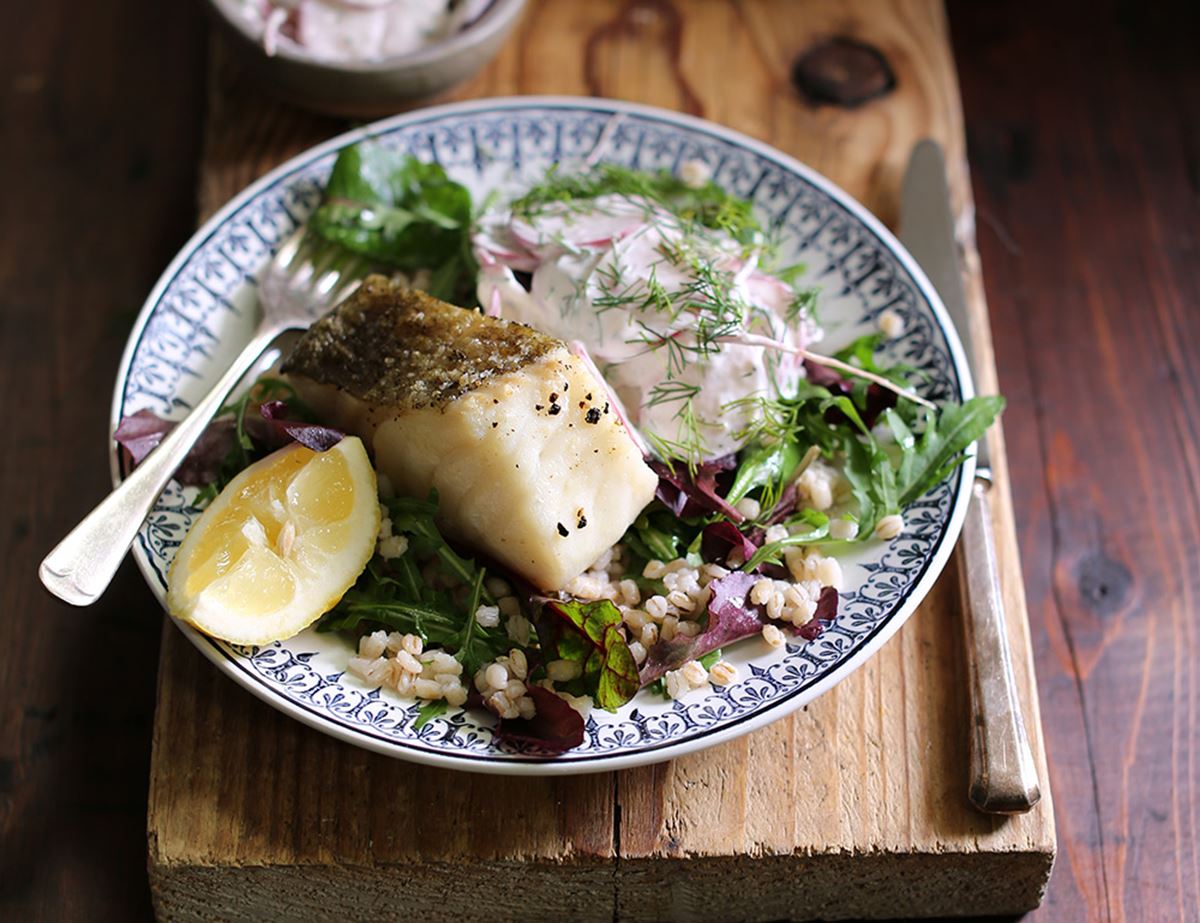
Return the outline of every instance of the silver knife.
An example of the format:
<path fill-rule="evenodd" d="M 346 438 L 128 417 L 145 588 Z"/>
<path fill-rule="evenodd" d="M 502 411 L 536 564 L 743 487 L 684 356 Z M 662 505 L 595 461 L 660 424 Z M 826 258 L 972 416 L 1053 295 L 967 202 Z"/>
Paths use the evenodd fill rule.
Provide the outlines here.
<path fill-rule="evenodd" d="M 960 578 L 962 587 L 971 712 L 969 796 L 977 808 L 988 813 L 1011 814 L 1029 811 L 1040 799 L 1040 786 L 1020 708 L 1009 646 L 990 511 L 989 493 L 992 484 L 988 438 L 978 441 L 975 481 L 958 547 Z M 978 358 L 973 347 L 944 158 L 938 143 L 927 139 L 916 145 L 903 181 L 899 238 L 924 270 L 940 296 L 962 340 L 974 381 L 978 381 Z"/>

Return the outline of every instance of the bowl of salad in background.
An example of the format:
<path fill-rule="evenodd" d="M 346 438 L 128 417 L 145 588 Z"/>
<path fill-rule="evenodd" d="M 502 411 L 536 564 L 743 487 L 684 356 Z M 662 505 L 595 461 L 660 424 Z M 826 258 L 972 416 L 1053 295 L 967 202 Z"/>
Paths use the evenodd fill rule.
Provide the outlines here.
<path fill-rule="evenodd" d="M 209 6 L 241 61 L 280 95 L 296 105 L 334 115 L 357 117 L 385 115 L 432 97 L 469 78 L 493 58 L 518 21 L 525 0 L 210 0 Z"/>

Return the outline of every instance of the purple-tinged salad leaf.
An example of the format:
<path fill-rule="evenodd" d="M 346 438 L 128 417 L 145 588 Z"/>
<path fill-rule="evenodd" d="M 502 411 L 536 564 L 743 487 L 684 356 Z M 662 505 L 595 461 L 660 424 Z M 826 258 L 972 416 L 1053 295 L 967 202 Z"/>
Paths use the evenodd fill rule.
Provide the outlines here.
<path fill-rule="evenodd" d="M 124 417 L 120 422 L 113 435 L 114 440 L 124 449 L 131 464 L 136 466 L 159 444 L 164 436 L 174 427 L 175 423 L 159 417 L 148 409 L 142 409 L 130 416 Z"/>
<path fill-rule="evenodd" d="M 576 682 L 581 693 L 590 695 L 600 707 L 612 712 L 630 700 L 640 687 L 637 665 L 621 630 L 622 618 L 620 611 L 610 600 L 603 599 L 585 603 L 577 600 L 566 601 L 541 598 L 535 623 L 545 662 L 565 660 L 580 664 L 582 675 Z"/>
<path fill-rule="evenodd" d="M 501 719 L 495 734 L 500 741 L 516 744 L 531 744 L 551 753 L 561 753 L 583 744 L 585 724 L 582 717 L 571 705 L 554 693 L 540 686 L 530 684 L 527 688 L 528 695 L 533 699 L 536 711 L 533 718 Z"/>
<path fill-rule="evenodd" d="M 690 660 L 697 659 L 735 641 L 759 634 L 768 621 L 764 607 L 750 602 L 749 596 L 751 589 L 761 577 L 741 571 L 736 571 L 709 583 L 712 594 L 708 607 L 707 626 L 704 632 L 692 638 L 678 635 L 670 641 L 660 641 L 651 647 L 640 672 L 640 678 L 643 685 L 649 684 L 671 670 L 678 668 Z"/>
<path fill-rule="evenodd" d="M 836 371 L 805 359 L 804 365 L 809 382 L 827 389 L 832 395 L 854 398 L 856 386 L 863 391 L 863 397 L 857 402 L 861 418 L 868 428 L 872 427 L 883 412 L 892 407 L 896 406 L 898 397 L 895 392 L 876 383 L 868 383 L 860 379 L 856 380 L 843 376 Z M 832 425 L 840 425 L 849 422 L 848 417 L 841 411 L 836 408 L 831 408 L 826 411 L 826 421 Z"/>
<path fill-rule="evenodd" d="M 288 419 L 290 408 L 286 402 L 279 400 L 269 400 L 260 405 L 260 414 L 269 427 L 285 445 L 288 440 L 292 440 L 316 452 L 324 452 L 336 446 L 344 437 L 344 433 L 332 428 L 308 422 Z"/>
<path fill-rule="evenodd" d="M 744 517 L 719 494 L 718 475 L 734 470 L 737 466 L 736 456 L 731 454 L 702 462 L 691 472 L 672 467 L 658 460 L 650 460 L 648 464 L 660 478 L 656 497 L 679 518 L 690 518 L 712 513 L 720 513 L 735 522 L 741 522 Z"/>
<path fill-rule="evenodd" d="M 206 486 L 218 477 L 222 463 L 235 443 L 235 425 L 232 419 L 225 418 L 216 420 L 209 424 L 176 471 L 175 478 L 183 486 Z M 113 435 L 114 440 L 120 445 L 130 466 L 136 468 L 177 424 L 159 417 L 146 408 L 121 420 Z"/>
<path fill-rule="evenodd" d="M 701 541 L 701 551 L 704 560 L 724 563 L 734 550 L 740 550 L 742 563 L 751 559 L 757 549 L 757 545 L 728 520 L 719 520 L 706 526 L 703 531 Z"/>
<path fill-rule="evenodd" d="M 282 379 L 265 377 L 260 379 L 239 398 L 221 409 L 216 419 L 211 422 L 175 473 L 175 478 L 181 485 L 202 487 L 195 501 L 198 506 L 216 496 L 239 472 L 270 452 L 294 440 L 316 451 L 325 451 L 338 443 L 343 435 L 337 431 L 313 424 L 291 385 Z M 131 465 L 137 466 L 175 426 L 175 422 L 159 418 L 146 409 L 121 420 L 113 439 L 122 447 Z M 259 413 L 250 413 L 251 408 L 259 408 Z"/>
<path fill-rule="evenodd" d="M 826 624 L 833 621 L 836 617 L 839 605 L 839 596 L 837 590 L 831 586 L 826 586 L 821 590 L 816 609 L 812 618 L 798 629 L 796 633 L 806 640 L 813 640 L 821 634 Z"/>

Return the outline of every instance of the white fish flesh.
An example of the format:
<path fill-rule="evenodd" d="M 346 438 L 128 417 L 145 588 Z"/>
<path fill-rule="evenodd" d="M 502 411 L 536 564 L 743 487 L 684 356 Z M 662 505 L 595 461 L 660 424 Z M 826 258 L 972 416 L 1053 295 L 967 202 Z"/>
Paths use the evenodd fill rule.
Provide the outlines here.
<path fill-rule="evenodd" d="M 455 307 L 373 275 L 351 299 L 312 326 L 282 367 L 301 395 L 322 420 L 363 438 L 373 451 L 376 468 L 404 494 L 423 498 L 434 488 L 439 496 L 439 524 L 449 537 L 467 543 L 512 569 L 543 591 L 554 591 L 582 572 L 616 542 L 654 496 L 657 480 L 610 401 L 605 385 L 562 342 L 523 325 Z"/>

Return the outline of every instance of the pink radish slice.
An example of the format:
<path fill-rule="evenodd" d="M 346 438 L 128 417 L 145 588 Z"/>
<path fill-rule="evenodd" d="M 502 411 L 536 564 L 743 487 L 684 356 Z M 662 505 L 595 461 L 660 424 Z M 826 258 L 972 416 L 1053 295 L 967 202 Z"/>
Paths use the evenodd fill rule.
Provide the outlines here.
<path fill-rule="evenodd" d="M 576 247 L 602 247 L 629 234 L 647 223 L 648 203 L 610 194 L 594 199 L 592 210 L 585 213 L 573 212 L 568 205 L 551 204 L 530 220 L 514 218 L 509 228 L 515 239 L 530 251 L 541 251 L 547 248 L 562 249 L 564 245 Z"/>

